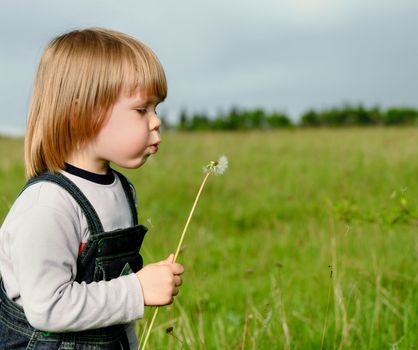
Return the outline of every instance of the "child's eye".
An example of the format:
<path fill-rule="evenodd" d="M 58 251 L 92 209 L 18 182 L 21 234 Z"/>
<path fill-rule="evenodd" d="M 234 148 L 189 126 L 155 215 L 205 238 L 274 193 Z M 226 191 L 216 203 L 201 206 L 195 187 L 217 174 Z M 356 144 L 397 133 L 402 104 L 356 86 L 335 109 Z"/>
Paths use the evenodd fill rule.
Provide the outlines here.
<path fill-rule="evenodd" d="M 145 115 L 147 113 L 147 109 L 143 108 L 139 109 L 137 109 L 137 112 L 142 115 Z"/>

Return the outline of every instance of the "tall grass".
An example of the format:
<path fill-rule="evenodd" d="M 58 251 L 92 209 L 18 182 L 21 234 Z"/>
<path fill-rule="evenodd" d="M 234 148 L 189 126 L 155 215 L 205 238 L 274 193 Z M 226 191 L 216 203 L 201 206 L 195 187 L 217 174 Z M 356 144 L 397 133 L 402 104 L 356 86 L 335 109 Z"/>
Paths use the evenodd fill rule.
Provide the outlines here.
<path fill-rule="evenodd" d="M 395 349 L 412 349 L 418 347 L 418 279 L 417 275 L 418 259 L 418 129 L 335 129 L 279 131 L 275 132 L 164 134 L 159 154 L 140 170 L 124 171 L 136 185 L 139 198 L 139 219 L 150 227 L 142 251 L 146 263 L 164 258 L 175 246 L 201 179 L 201 165 L 221 154 L 226 154 L 230 161 L 229 171 L 221 178 L 214 178 L 208 185 L 196 211 L 179 261 L 185 265 L 184 284 L 174 304 L 161 310 L 149 342 L 149 349 L 321 349 Z M 4 217 L 24 181 L 20 141 L 0 139 L 0 220 Z M 144 320 L 137 323 L 139 333 L 152 314 L 149 309 Z"/>

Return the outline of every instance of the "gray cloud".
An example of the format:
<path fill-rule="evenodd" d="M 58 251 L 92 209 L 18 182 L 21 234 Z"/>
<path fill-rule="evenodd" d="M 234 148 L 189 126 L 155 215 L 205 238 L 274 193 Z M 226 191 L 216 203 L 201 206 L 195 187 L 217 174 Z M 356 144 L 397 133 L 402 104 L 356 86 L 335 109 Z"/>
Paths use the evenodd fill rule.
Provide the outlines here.
<path fill-rule="evenodd" d="M 288 112 L 295 118 L 312 106 L 318 108 L 347 102 L 381 106 L 398 105 L 418 106 L 416 95 L 418 90 L 418 43 L 413 36 L 418 30 L 418 3 L 411 0 L 367 0 L 363 1 L 303 0 L 220 1 L 200 2 L 188 0 L 175 2 L 158 0 L 147 2 L 128 0 L 118 3 L 108 0 L 60 2 L 53 0 L 39 0 L 35 2 L 18 0 L 1 2 L 0 16 L 0 102 L 3 110 L 0 116 L 0 132 L 16 130 L 23 132 L 33 77 L 42 49 L 51 38 L 65 31 L 80 27 L 101 26 L 123 31 L 148 44 L 157 54 L 165 67 L 169 83 L 169 97 L 161 108 L 172 120 L 183 106 L 190 111 L 206 111 L 214 113 L 219 109 L 227 109 L 233 105 L 248 107 L 263 107 Z"/>

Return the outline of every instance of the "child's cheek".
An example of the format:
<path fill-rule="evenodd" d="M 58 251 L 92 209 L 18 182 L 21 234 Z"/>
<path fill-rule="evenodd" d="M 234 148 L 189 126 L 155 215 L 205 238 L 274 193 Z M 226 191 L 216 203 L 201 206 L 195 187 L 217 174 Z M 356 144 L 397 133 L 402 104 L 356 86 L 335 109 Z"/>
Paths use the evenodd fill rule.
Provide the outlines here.
<path fill-rule="evenodd" d="M 120 142 L 121 148 L 123 149 L 123 153 L 128 157 L 136 157 L 141 154 L 146 150 L 148 139 L 148 133 L 141 128 L 137 129 L 132 128 L 132 129 L 126 131 L 125 135 L 121 135 Z"/>

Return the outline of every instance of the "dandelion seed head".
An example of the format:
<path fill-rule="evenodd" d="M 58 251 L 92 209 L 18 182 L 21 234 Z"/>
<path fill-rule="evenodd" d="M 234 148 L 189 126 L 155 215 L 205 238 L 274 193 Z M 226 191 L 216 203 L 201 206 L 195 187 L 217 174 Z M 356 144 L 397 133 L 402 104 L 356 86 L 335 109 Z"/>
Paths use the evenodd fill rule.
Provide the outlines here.
<path fill-rule="evenodd" d="M 220 156 L 218 160 L 214 161 L 210 161 L 209 165 L 204 166 L 203 169 L 204 173 L 210 173 L 216 175 L 221 175 L 225 172 L 228 167 L 228 160 L 226 156 L 222 155 L 223 156 Z"/>

